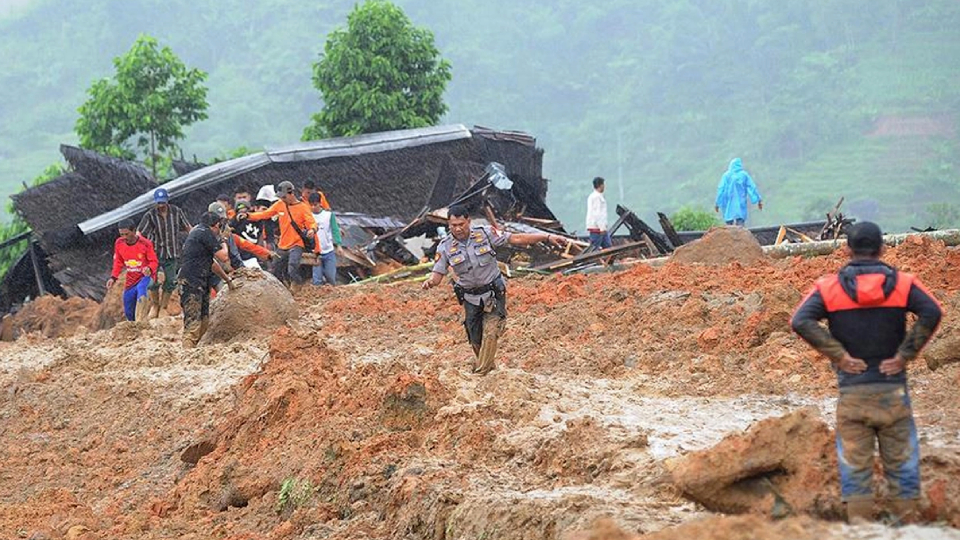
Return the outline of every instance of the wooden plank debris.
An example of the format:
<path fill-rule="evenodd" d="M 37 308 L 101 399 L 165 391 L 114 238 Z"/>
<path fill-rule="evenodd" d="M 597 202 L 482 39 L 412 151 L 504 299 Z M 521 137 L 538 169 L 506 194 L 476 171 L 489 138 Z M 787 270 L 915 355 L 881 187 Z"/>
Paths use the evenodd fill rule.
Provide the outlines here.
<path fill-rule="evenodd" d="M 531 268 L 532 271 L 554 271 L 569 270 L 577 267 L 585 263 L 597 261 L 608 257 L 625 253 L 645 246 L 645 241 L 641 241 L 628 243 L 597 251 L 582 254 L 570 259 L 563 260 L 550 263 Z"/>
<path fill-rule="evenodd" d="M 676 248 L 682 246 L 684 243 L 669 219 L 663 212 L 657 212 L 661 227 L 670 243 Z"/>

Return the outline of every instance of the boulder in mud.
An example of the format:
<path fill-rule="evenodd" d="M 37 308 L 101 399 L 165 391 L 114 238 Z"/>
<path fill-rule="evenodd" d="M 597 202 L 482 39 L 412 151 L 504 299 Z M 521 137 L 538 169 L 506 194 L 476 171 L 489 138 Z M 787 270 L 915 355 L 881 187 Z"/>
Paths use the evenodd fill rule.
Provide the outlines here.
<path fill-rule="evenodd" d="M 200 345 L 229 342 L 238 339 L 262 337 L 298 318 L 298 311 L 296 303 L 289 291 L 272 275 L 257 269 L 244 268 L 236 271 L 232 279 L 241 286 L 231 292 L 225 286 L 211 303 L 210 310 L 210 327 L 201 340 Z"/>
<path fill-rule="evenodd" d="M 954 327 L 949 327 L 944 329 L 934 338 L 923 352 L 923 356 L 929 369 L 936 370 L 948 364 L 960 362 L 960 330 Z"/>
<path fill-rule="evenodd" d="M 795 513 L 813 514 L 825 518 L 836 518 L 842 515 L 836 471 L 833 433 L 814 408 L 805 408 L 782 417 L 763 420 L 755 424 L 744 433 L 729 436 L 712 448 L 691 453 L 669 464 L 674 483 L 688 497 L 712 511 L 728 513 L 758 513 L 780 517 Z"/>
<path fill-rule="evenodd" d="M 752 233 L 742 227 L 727 226 L 714 228 L 709 231 L 700 239 L 680 247 L 675 250 L 671 257 L 673 261 L 685 263 L 696 263 L 712 265 L 723 265 L 733 262 L 738 262 L 744 265 L 750 265 L 764 259 L 764 253 L 759 243 Z"/>

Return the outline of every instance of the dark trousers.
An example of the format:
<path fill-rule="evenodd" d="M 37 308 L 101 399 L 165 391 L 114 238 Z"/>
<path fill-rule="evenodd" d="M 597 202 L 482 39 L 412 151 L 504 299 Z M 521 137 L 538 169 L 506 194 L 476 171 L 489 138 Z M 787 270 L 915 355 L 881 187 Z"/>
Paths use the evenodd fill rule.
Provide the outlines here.
<path fill-rule="evenodd" d="M 300 270 L 301 260 L 302 262 L 303 247 L 299 246 L 294 246 L 289 249 L 276 251 L 280 257 L 275 266 L 274 270 L 274 274 L 281 282 L 290 283 L 303 284 L 305 280 Z"/>
<path fill-rule="evenodd" d="M 208 286 L 196 286 L 181 280 L 180 285 L 180 300 L 183 313 L 184 332 L 182 340 L 184 348 L 191 348 L 196 346 L 205 332 L 209 324 L 210 290 Z"/>
<path fill-rule="evenodd" d="M 475 361 L 472 371 L 484 374 L 490 371 L 494 368 L 499 335 L 505 330 L 506 320 L 506 298 L 505 293 L 498 292 L 490 299 L 489 303 L 483 302 L 478 306 L 466 301 L 463 303 L 465 311 L 464 325 L 468 339 L 475 353 Z"/>

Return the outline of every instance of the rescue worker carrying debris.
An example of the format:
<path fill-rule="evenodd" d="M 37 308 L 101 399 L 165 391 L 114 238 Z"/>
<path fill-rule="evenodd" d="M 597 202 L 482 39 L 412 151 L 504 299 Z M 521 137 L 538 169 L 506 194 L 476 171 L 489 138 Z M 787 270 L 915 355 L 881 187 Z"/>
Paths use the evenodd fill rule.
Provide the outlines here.
<path fill-rule="evenodd" d="M 852 260 L 836 274 L 818 279 L 813 290 L 801 303 L 792 320 L 792 327 L 804 340 L 830 359 L 837 374 L 840 394 L 837 406 L 837 445 L 842 497 L 847 506 L 848 520 L 873 518 L 874 494 L 872 482 L 875 445 L 879 443 L 880 454 L 891 500 L 891 513 L 900 521 L 909 520 L 916 510 L 920 487 L 918 439 L 907 386 L 906 364 L 915 358 L 934 333 L 942 314 L 939 304 L 916 278 L 879 261 L 883 248 L 881 231 L 875 223 L 863 222 L 853 226 L 848 234 L 847 252 Z M 919 318 L 910 330 L 906 331 L 906 312 L 916 313 Z M 829 332 L 817 322 L 825 318 L 829 322 Z"/>
<path fill-rule="evenodd" d="M 513 234 L 490 227 L 472 227 L 467 208 L 455 204 L 449 210 L 449 234 L 442 240 L 437 249 L 437 259 L 429 279 L 422 284 L 425 290 L 439 285 L 450 267 L 455 271 L 454 291 L 465 312 L 464 328 L 475 355 L 472 371 L 484 375 L 494 369 L 498 337 L 505 328 L 506 316 L 506 285 L 497 264 L 495 248 L 508 244 L 524 246 L 546 241 L 561 247 L 567 243 L 567 239 L 561 236 L 543 233 L 529 234 Z"/>

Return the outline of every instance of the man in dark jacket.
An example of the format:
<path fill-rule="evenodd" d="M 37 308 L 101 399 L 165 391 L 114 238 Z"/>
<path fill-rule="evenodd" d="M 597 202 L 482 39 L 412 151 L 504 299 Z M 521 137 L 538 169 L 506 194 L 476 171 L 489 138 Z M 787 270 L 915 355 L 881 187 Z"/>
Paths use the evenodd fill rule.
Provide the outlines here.
<path fill-rule="evenodd" d="M 184 348 L 195 348 L 209 326 L 209 310 L 211 283 L 214 275 L 225 281 L 231 290 L 235 288 L 234 283 L 215 259 L 225 260 L 227 256 L 227 249 L 220 237 L 222 227 L 226 223 L 217 213 L 207 212 L 201 216 L 200 223 L 189 232 L 183 248 L 183 256 L 178 278 L 184 328 L 182 343 Z"/>
<path fill-rule="evenodd" d="M 882 236 L 878 225 L 863 221 L 849 230 L 847 252 L 852 260 L 836 274 L 821 278 L 798 308 L 792 320 L 792 327 L 804 340 L 830 359 L 837 374 L 840 393 L 837 408 L 837 445 L 842 497 L 847 506 L 848 519 L 872 519 L 874 503 L 872 481 L 875 444 L 879 446 L 884 475 L 888 483 L 892 514 L 899 520 L 909 519 L 915 511 L 920 489 L 918 440 L 907 387 L 906 364 L 915 358 L 934 333 L 942 316 L 940 305 L 915 276 L 901 272 L 879 260 L 883 250 Z M 906 326 L 906 312 L 915 313 L 919 318 L 908 333 Z M 818 323 L 827 318 L 829 331 Z"/>

